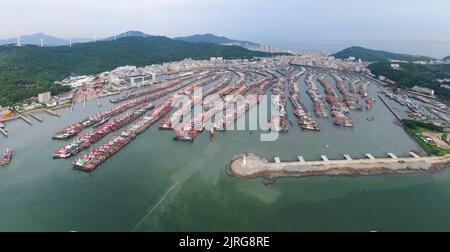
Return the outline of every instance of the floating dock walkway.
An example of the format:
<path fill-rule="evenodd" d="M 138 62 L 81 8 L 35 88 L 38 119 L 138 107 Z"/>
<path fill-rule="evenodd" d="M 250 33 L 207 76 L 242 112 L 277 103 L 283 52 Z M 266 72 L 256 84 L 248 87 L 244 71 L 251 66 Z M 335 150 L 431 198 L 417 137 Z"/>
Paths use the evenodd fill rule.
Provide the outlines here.
<path fill-rule="evenodd" d="M 329 160 L 311 161 L 305 161 L 299 156 L 299 161 L 291 162 L 282 162 L 279 158 L 274 162 L 270 162 L 254 154 L 242 154 L 234 158 L 228 167 L 231 175 L 237 178 L 250 179 L 261 177 L 265 178 L 294 177 L 319 176 L 355 176 L 353 175 L 367 176 L 385 174 L 404 174 L 434 172 L 447 168 L 450 164 L 450 155 L 439 157 L 421 157 L 413 152 L 409 154 L 413 157 L 400 158 L 390 152 L 386 158 L 375 158 L 361 159 L 357 159 L 348 160 L 349 156 L 344 160 Z"/>

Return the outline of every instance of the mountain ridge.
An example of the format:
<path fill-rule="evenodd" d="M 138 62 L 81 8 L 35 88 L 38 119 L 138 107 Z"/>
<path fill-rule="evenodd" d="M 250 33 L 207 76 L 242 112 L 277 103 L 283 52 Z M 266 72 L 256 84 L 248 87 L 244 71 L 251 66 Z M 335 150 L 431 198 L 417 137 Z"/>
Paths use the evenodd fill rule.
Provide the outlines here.
<path fill-rule="evenodd" d="M 60 46 L 69 44 L 69 40 L 63 39 L 58 37 L 45 34 L 40 32 L 41 33 L 37 33 L 29 35 L 24 35 L 20 36 L 20 43 L 23 45 L 41 45 L 41 39 L 43 39 L 44 45 L 45 46 Z M 0 45 L 5 45 L 12 44 L 16 45 L 18 41 L 18 38 L 8 38 L 6 39 L 1 39 L 0 41 Z"/>
<path fill-rule="evenodd" d="M 153 36 L 149 37 L 126 37 L 111 41 L 100 41 L 88 43 L 73 44 L 72 46 L 42 47 L 31 45 L 19 47 L 13 46 L 0 46 L 0 105 L 15 103 L 36 95 L 40 92 L 51 90 L 55 94 L 64 90 L 53 82 L 70 76 L 79 75 L 94 74 L 111 70 L 119 66 L 128 65 L 142 66 L 182 60 L 187 58 L 200 59 L 208 59 L 212 57 L 221 57 L 228 59 L 263 57 L 272 55 L 267 53 L 253 51 L 237 46 L 226 46 L 203 43 L 189 43 L 175 40 L 161 36 Z M 20 88 L 23 84 L 31 84 L 31 88 Z"/>
<path fill-rule="evenodd" d="M 228 38 L 224 36 L 219 36 L 212 34 L 209 33 L 205 34 L 197 34 L 189 36 L 183 37 L 177 37 L 173 39 L 178 40 L 179 40 L 192 43 L 204 43 L 223 44 L 234 44 L 245 47 L 255 48 L 260 47 L 260 44 L 248 41 L 237 40 Z"/>
<path fill-rule="evenodd" d="M 353 46 L 345 49 L 333 55 L 335 57 L 341 59 L 346 59 L 350 57 L 355 57 L 356 59 L 360 59 L 364 61 L 374 62 L 394 60 L 406 61 L 410 62 L 414 61 L 427 60 L 432 60 L 433 58 L 425 56 L 402 54 L 394 53 L 386 51 L 380 50 L 375 50 L 369 49 L 362 47 L 357 46 Z"/>

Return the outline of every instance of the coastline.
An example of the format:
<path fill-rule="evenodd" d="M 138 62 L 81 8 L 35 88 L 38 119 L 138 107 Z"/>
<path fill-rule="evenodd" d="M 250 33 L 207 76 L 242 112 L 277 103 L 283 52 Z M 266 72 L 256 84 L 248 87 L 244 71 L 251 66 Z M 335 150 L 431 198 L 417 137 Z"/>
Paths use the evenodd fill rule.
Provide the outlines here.
<path fill-rule="evenodd" d="M 387 174 L 404 174 L 431 173 L 441 171 L 450 165 L 450 155 L 439 157 L 422 157 L 400 158 L 365 159 L 345 160 L 311 161 L 289 162 L 279 162 L 281 163 L 270 162 L 252 153 L 241 154 L 233 158 L 228 167 L 229 175 L 241 179 L 269 178 L 272 179 L 276 178 L 297 177 L 326 176 L 371 176 Z"/>

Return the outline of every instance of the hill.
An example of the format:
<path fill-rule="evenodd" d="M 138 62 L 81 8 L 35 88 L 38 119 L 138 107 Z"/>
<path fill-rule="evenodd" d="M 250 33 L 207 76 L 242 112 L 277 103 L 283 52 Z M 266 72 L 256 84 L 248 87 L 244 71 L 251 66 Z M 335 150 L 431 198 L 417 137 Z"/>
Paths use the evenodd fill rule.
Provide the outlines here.
<path fill-rule="evenodd" d="M 437 95 L 446 101 L 450 101 L 450 90 L 440 86 L 442 85 L 436 80 L 441 79 L 446 79 L 450 78 L 450 65 L 446 64 L 434 65 L 425 65 L 409 63 L 400 63 L 401 70 L 395 70 L 391 67 L 389 62 L 379 62 L 368 65 L 373 74 L 386 76 L 395 81 L 398 87 L 403 87 L 410 88 L 416 85 L 427 87 L 435 90 Z"/>
<path fill-rule="evenodd" d="M 253 42 L 236 40 L 221 36 L 217 36 L 212 34 L 206 34 L 202 35 L 199 34 L 185 37 L 179 37 L 174 39 L 192 43 L 204 43 L 225 44 L 232 44 L 244 47 L 251 48 L 256 48 L 260 47 L 260 45 L 256 43 Z"/>
<path fill-rule="evenodd" d="M 351 47 L 332 55 L 340 59 L 345 59 L 351 57 L 355 57 L 356 59 L 360 59 L 364 61 L 372 62 L 376 62 L 392 60 L 409 61 L 409 62 L 423 60 L 430 60 L 433 58 L 422 56 L 418 56 L 405 54 L 401 54 L 393 53 L 379 50 L 375 50 L 354 46 L 356 47 Z"/>
<path fill-rule="evenodd" d="M 450 61 L 450 56 L 448 56 L 443 59 L 443 60 L 448 61 Z"/>
<path fill-rule="evenodd" d="M 128 31 L 123 33 L 122 33 L 115 36 L 107 37 L 109 38 L 102 39 L 102 41 L 107 41 L 116 40 L 120 38 L 133 37 L 142 37 L 140 38 L 152 37 L 152 35 L 146 34 L 140 31 Z"/>
<path fill-rule="evenodd" d="M 45 33 L 36 33 L 36 34 L 20 36 L 20 41 L 22 45 L 41 45 L 41 38 L 44 42 L 44 46 L 60 46 L 69 44 L 68 40 L 52 36 L 44 34 Z M 10 38 L 8 39 L 0 40 L 0 45 L 14 44 L 15 45 L 17 44 L 18 38 Z"/>
<path fill-rule="evenodd" d="M 114 41 L 102 41 L 95 43 L 74 44 L 71 48 L 67 46 L 51 47 L 25 46 L 21 47 L 11 46 L 0 46 L 0 105 L 15 103 L 35 95 L 40 92 L 50 90 L 54 93 L 62 92 L 62 87 L 55 84 L 53 82 L 70 76 L 92 74 L 110 70 L 123 65 L 130 65 L 143 66 L 152 64 L 182 60 L 186 58 L 201 59 L 207 59 L 211 57 L 224 57 L 225 59 L 263 57 L 271 54 L 251 51 L 238 46 L 223 46 L 214 44 L 194 43 L 173 40 L 166 37 L 129 37 L 118 39 Z"/>

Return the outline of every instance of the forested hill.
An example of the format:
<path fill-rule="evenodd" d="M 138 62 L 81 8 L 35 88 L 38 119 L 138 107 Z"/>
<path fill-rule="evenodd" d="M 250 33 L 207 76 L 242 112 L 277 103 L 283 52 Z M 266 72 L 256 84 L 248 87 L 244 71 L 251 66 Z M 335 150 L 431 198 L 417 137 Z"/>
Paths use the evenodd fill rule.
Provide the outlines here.
<path fill-rule="evenodd" d="M 262 57 L 271 55 L 266 53 L 251 51 L 240 47 L 201 43 L 189 43 L 170 39 L 166 37 L 130 37 L 118 39 L 114 41 L 103 41 L 91 43 L 76 44 L 72 46 L 48 47 L 26 46 L 21 47 L 9 46 L 0 46 L 0 105 L 11 104 L 33 96 L 42 91 L 50 90 L 54 93 L 60 92 L 62 88 L 52 83 L 71 75 L 78 75 L 93 74 L 114 69 L 119 66 L 128 65 L 144 66 L 152 64 L 182 60 L 186 58 L 201 59 L 207 59 L 211 57 L 223 57 L 227 59 Z"/>
<path fill-rule="evenodd" d="M 214 34 L 206 34 L 202 35 L 199 34 L 185 37 L 179 37 L 174 39 L 177 40 L 193 43 L 204 43 L 225 44 L 238 44 L 236 45 L 252 48 L 256 48 L 260 47 L 260 45 L 256 43 L 248 41 L 242 41 L 238 40 L 230 39 L 226 37 L 213 35 Z"/>
<path fill-rule="evenodd" d="M 356 47 L 351 47 L 343 50 L 333 55 L 337 58 L 341 59 L 345 59 L 351 57 L 355 57 L 356 59 L 360 59 L 364 61 L 372 62 L 376 62 L 392 60 L 408 61 L 410 62 L 424 60 L 431 60 L 432 58 L 424 56 L 420 56 L 404 54 L 400 54 L 394 53 L 378 50 L 374 50 L 355 46 Z"/>

